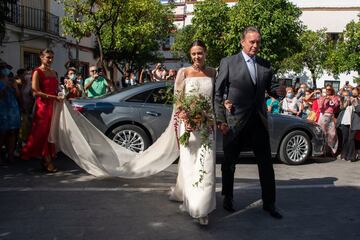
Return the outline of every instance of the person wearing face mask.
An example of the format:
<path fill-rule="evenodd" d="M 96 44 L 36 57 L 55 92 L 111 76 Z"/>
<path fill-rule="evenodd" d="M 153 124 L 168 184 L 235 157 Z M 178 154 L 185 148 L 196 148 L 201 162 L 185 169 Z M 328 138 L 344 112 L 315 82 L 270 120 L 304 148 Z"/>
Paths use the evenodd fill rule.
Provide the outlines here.
<path fill-rule="evenodd" d="M 1 153 L 0 156 L 0 165 L 2 165 L 14 163 L 14 155 L 16 144 L 18 130 L 20 127 L 20 116 L 19 105 L 18 100 L 20 96 L 20 92 L 16 83 L 13 77 L 13 75 L 7 64 L 3 63 L 3 66 L 0 65 L 0 150 L 5 144 L 7 152 L 7 156 L 6 159 L 2 159 Z"/>
<path fill-rule="evenodd" d="M 356 140 L 355 138 L 356 132 L 360 130 L 360 106 L 359 93 L 356 87 L 352 91 L 352 96 L 348 96 L 350 95 L 349 91 L 345 90 L 343 91 L 343 95 L 341 99 L 340 109 L 342 110 L 337 118 L 336 127 L 341 130 L 342 140 L 342 149 L 340 157 L 343 160 L 351 161 L 353 162 L 357 160 L 356 155 Z"/>
<path fill-rule="evenodd" d="M 308 112 L 307 120 L 318 122 L 318 120 L 320 116 L 320 110 L 318 106 L 318 99 L 320 98 L 321 94 L 321 89 L 317 88 L 312 92 L 304 97 L 304 101 L 310 101 L 311 103 L 311 109 L 309 113 Z"/>
<path fill-rule="evenodd" d="M 298 116 L 298 118 L 301 114 L 303 107 L 298 98 L 295 97 L 293 88 L 291 87 L 287 87 L 286 90 L 286 96 L 282 103 L 282 106 L 283 114 L 287 115 Z"/>
<path fill-rule="evenodd" d="M 353 111 L 353 105 L 352 105 L 348 90 L 343 90 L 342 93 L 340 104 L 340 109 L 341 111 L 337 119 L 336 123 L 336 127 L 340 129 L 341 133 L 342 146 L 341 155 L 340 155 L 342 160 L 346 160 L 349 152 L 349 145 L 348 145 L 350 137 L 351 132 L 350 134 L 351 119 Z"/>
<path fill-rule="evenodd" d="M 336 131 L 335 120 L 334 114 L 336 113 L 338 109 L 340 104 L 340 98 L 336 95 L 332 85 L 327 85 L 325 88 L 326 92 L 326 96 L 321 96 L 318 101 L 319 108 L 321 112 L 321 115 L 319 119 L 318 123 L 322 128 L 324 133 L 328 148 L 330 154 L 334 156 L 337 151 L 338 145 L 338 139 Z"/>
<path fill-rule="evenodd" d="M 66 97 L 69 98 L 77 98 L 82 96 L 83 92 L 82 87 L 78 82 L 76 73 L 76 69 L 72 67 L 70 67 L 69 69 L 68 67 L 67 76 L 65 85 L 66 93 L 67 91 Z"/>
<path fill-rule="evenodd" d="M 267 111 L 273 113 L 280 113 L 280 104 L 279 100 L 278 100 L 272 96 L 271 96 L 267 94 L 266 95 L 266 101 Z"/>

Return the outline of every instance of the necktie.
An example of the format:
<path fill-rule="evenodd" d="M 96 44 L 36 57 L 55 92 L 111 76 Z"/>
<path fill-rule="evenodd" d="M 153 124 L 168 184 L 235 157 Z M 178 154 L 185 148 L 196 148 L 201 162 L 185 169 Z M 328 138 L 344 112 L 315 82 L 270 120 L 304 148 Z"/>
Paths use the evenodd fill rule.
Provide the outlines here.
<path fill-rule="evenodd" d="M 256 66 L 255 59 L 253 58 L 251 58 L 247 61 L 249 61 L 249 64 L 248 64 L 251 77 L 254 84 L 255 85 L 256 85 L 256 81 L 257 75 Z"/>

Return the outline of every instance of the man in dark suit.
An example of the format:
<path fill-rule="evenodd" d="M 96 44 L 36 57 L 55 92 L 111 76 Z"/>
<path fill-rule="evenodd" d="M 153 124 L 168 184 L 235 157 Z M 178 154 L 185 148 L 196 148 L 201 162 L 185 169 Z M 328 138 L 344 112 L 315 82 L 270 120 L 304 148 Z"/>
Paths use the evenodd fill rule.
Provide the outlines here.
<path fill-rule="evenodd" d="M 269 212 L 272 217 L 280 219 L 282 216 L 275 207 L 275 185 L 274 172 L 272 164 L 269 134 L 267 122 L 267 114 L 265 102 L 265 89 L 271 96 L 271 81 L 273 77 L 273 71 L 269 62 L 257 56 L 256 56 L 260 48 L 261 38 L 259 30 L 254 27 L 247 27 L 243 32 L 241 41 L 242 51 L 238 54 L 222 59 L 220 65 L 215 88 L 215 111 L 217 119 L 217 125 L 223 135 L 223 141 L 224 159 L 222 163 L 222 195 L 224 195 L 223 207 L 227 210 L 231 212 L 235 211 L 233 207 L 233 192 L 235 164 L 240 152 L 242 145 L 246 142 L 250 142 L 257 161 L 262 192 L 263 208 L 265 211 Z"/>

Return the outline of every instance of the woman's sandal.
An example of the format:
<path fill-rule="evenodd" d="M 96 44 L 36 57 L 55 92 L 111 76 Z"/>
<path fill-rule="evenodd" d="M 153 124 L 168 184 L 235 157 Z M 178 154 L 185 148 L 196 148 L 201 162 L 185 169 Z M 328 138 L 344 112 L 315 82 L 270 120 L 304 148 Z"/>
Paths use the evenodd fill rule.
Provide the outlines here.
<path fill-rule="evenodd" d="M 54 173 L 58 171 L 58 170 L 54 165 L 50 159 L 50 161 L 48 160 L 43 160 L 42 164 L 43 170 L 49 173 Z"/>

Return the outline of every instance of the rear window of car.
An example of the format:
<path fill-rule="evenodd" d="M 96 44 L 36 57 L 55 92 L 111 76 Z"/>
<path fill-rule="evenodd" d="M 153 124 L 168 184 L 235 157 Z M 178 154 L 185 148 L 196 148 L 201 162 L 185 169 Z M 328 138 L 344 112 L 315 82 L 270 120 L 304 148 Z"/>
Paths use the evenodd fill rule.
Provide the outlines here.
<path fill-rule="evenodd" d="M 171 90 L 170 87 L 160 87 L 162 88 L 158 88 L 154 89 L 147 100 L 147 103 L 164 104 L 172 104 L 171 95 L 173 91 L 171 86 Z"/>
<path fill-rule="evenodd" d="M 153 91 L 152 89 L 147 91 L 146 91 L 131 97 L 125 101 L 129 102 L 134 102 L 143 103 L 147 100 L 149 96 Z"/>

